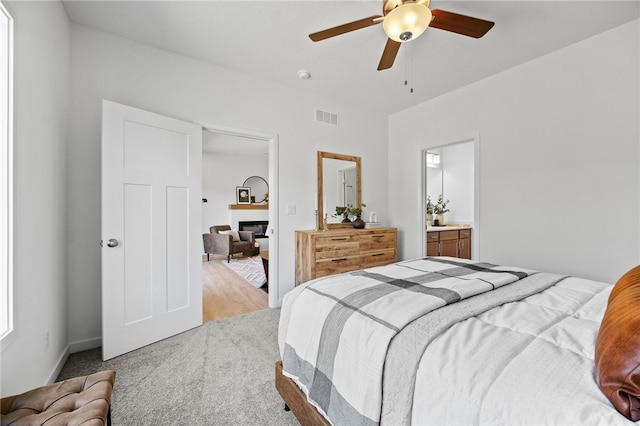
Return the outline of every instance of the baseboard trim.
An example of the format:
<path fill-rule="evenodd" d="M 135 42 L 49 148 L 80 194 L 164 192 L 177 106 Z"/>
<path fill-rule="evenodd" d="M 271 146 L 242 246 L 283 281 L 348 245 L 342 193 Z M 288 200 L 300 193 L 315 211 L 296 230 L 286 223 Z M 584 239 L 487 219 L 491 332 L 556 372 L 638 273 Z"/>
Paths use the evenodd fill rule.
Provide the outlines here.
<path fill-rule="evenodd" d="M 70 353 L 68 345 L 60 356 L 56 365 L 50 375 L 49 375 L 47 383 L 50 384 L 54 383 L 57 379 L 68 358 Z"/>
<path fill-rule="evenodd" d="M 96 338 L 88 339 L 80 341 L 70 343 L 69 347 L 70 353 L 74 353 L 92 349 L 97 348 L 102 346 L 102 340 L 101 336 Z"/>
<path fill-rule="evenodd" d="M 54 383 L 59 375 L 68 359 L 70 354 L 99 347 L 102 345 L 102 338 L 94 338 L 72 343 L 67 346 L 60 356 L 56 365 L 50 374 L 47 383 L 50 384 Z"/>

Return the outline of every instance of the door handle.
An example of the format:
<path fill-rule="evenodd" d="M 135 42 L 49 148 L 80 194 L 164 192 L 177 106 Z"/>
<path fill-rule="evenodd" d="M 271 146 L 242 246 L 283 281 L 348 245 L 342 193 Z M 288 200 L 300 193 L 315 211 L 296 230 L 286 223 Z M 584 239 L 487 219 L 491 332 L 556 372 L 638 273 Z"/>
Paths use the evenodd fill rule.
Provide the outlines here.
<path fill-rule="evenodd" d="M 118 240 L 116 239 L 109 239 L 107 242 L 107 246 L 113 248 L 113 247 L 117 247 L 119 244 Z"/>

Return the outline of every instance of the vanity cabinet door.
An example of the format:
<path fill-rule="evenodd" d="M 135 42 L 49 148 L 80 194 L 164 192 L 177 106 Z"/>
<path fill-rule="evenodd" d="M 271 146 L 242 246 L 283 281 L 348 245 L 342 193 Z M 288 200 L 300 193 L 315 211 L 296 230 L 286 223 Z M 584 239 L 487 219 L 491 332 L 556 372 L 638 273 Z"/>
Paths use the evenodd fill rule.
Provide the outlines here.
<path fill-rule="evenodd" d="M 458 257 L 458 242 L 459 234 L 458 230 L 452 230 L 450 231 L 440 231 L 439 234 L 440 244 L 439 255 L 442 256 L 454 257 Z"/>
<path fill-rule="evenodd" d="M 445 240 L 440 242 L 440 251 L 439 255 L 442 256 L 454 257 L 458 257 L 458 239 L 454 240 Z"/>
<path fill-rule="evenodd" d="M 439 233 L 437 232 L 427 232 L 427 250 L 426 252 L 427 256 L 438 256 L 439 237 Z"/>
<path fill-rule="evenodd" d="M 460 230 L 458 248 L 458 257 L 465 259 L 471 259 L 471 230 Z"/>

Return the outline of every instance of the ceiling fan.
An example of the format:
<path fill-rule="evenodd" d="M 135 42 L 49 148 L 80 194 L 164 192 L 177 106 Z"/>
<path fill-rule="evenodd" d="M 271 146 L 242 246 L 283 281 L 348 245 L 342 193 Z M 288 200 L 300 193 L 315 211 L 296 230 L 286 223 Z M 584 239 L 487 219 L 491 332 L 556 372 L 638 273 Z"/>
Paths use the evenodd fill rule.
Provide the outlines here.
<path fill-rule="evenodd" d="M 388 38 L 377 69 L 382 70 L 390 68 L 394 62 L 401 43 L 416 39 L 430 26 L 436 28 L 476 38 L 482 37 L 494 26 L 494 22 L 488 21 L 438 9 L 434 10 L 429 9 L 430 0 L 383 0 L 383 16 L 376 15 L 310 34 L 311 40 L 315 42 L 381 23 Z"/>

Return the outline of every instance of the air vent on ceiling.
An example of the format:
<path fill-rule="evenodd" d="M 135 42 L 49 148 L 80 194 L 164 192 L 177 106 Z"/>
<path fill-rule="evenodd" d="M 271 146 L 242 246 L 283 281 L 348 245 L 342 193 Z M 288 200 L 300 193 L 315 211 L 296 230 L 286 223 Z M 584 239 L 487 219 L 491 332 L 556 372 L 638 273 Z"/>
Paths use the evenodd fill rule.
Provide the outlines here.
<path fill-rule="evenodd" d="M 324 123 L 336 126 L 338 126 L 338 116 L 336 113 L 332 113 L 324 111 L 317 109 L 315 109 L 315 121 Z"/>

